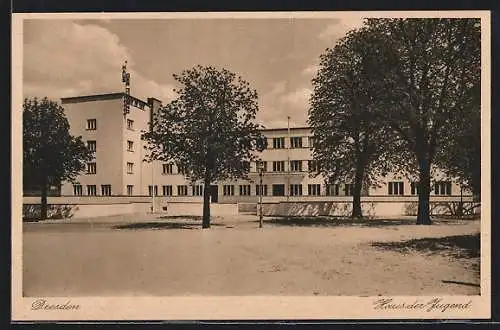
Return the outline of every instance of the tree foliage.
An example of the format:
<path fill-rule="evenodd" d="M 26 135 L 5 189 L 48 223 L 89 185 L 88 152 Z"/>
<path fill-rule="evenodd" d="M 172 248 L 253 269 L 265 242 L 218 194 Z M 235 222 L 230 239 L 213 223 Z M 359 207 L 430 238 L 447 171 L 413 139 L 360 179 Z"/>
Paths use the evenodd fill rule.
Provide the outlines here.
<path fill-rule="evenodd" d="M 142 136 L 148 143 L 148 160 L 172 161 L 186 169 L 186 176 L 193 181 L 202 180 L 204 184 L 203 228 L 210 227 L 209 188 L 210 184 L 227 179 L 245 178 L 249 170 L 250 162 L 258 159 L 253 151 L 261 151 L 264 147 L 264 140 L 259 130 L 261 127 L 254 122 L 258 109 L 257 92 L 250 88 L 249 83 L 230 71 L 213 67 L 197 66 L 174 75 L 174 79 L 183 87 L 176 90 L 178 97 L 159 110 L 153 117 L 153 129 Z"/>
<path fill-rule="evenodd" d="M 449 163 L 444 161 L 445 149 L 456 143 L 472 115 L 480 112 L 480 102 L 477 96 L 480 89 L 480 19 L 466 18 L 412 19 L 370 19 L 366 20 L 368 40 L 365 51 L 371 55 L 368 76 L 373 86 L 372 91 L 377 104 L 379 120 L 392 129 L 398 134 L 405 146 L 406 152 L 402 153 L 402 160 L 407 159 L 406 164 L 415 160 L 419 178 L 419 207 L 417 224 L 429 224 L 430 171 L 433 164 L 439 164 L 448 168 Z M 448 160 L 455 156 L 448 153 Z M 439 155 L 443 155 L 443 161 L 439 161 Z"/>
<path fill-rule="evenodd" d="M 362 217 L 360 196 L 363 185 L 367 186 L 376 185 L 381 176 L 387 174 L 389 163 L 388 157 L 392 154 L 387 149 L 397 143 L 380 123 L 372 115 L 377 104 L 372 99 L 370 82 L 367 77 L 366 70 L 366 56 L 365 52 L 366 38 L 364 29 L 350 32 L 347 36 L 340 40 L 334 48 L 327 49 L 320 57 L 320 67 L 316 76 L 313 80 L 314 90 L 310 100 L 309 121 L 315 139 L 313 153 L 313 158 L 317 161 L 320 173 L 334 182 L 354 182 L 352 217 Z"/>
<path fill-rule="evenodd" d="M 41 218 L 45 219 L 47 215 L 47 190 L 49 185 L 58 185 L 63 181 L 73 182 L 78 174 L 84 170 L 87 162 L 93 159 L 93 155 L 86 146 L 81 137 L 70 136 L 69 123 L 64 113 L 64 109 L 54 101 L 45 98 L 41 99 L 35 98 L 30 99 L 26 98 L 23 104 L 23 184 L 26 189 L 41 189 L 42 207 Z"/>

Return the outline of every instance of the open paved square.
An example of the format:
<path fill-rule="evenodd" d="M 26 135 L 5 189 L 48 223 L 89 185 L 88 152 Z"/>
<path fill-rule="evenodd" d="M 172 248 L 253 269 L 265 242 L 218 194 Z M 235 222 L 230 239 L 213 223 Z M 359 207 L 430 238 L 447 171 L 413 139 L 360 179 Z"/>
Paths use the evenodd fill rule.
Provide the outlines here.
<path fill-rule="evenodd" d="M 412 226 L 413 220 L 371 220 L 367 223 L 344 223 L 332 220 L 320 220 L 311 222 L 266 220 L 263 228 L 259 230 L 256 216 L 246 216 L 232 219 L 214 218 L 212 229 L 202 230 L 198 219 L 127 217 L 90 219 L 81 221 L 54 221 L 50 223 L 23 223 L 23 296 L 157 296 L 180 295 L 338 295 L 365 296 L 388 295 L 479 295 L 479 221 L 438 221 L 432 226 Z"/>

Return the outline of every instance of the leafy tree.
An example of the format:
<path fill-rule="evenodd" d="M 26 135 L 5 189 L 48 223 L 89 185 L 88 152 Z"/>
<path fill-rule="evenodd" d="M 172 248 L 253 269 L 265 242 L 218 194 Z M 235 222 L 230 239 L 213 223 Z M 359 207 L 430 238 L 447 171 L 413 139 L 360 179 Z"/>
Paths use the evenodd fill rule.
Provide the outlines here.
<path fill-rule="evenodd" d="M 47 218 L 47 190 L 50 185 L 56 185 L 63 181 L 73 182 L 78 174 L 84 170 L 87 162 L 93 159 L 93 155 L 86 146 L 81 137 L 72 137 L 69 132 L 70 127 L 63 108 L 55 102 L 45 98 L 41 99 L 35 98 L 30 99 L 26 98 L 23 104 L 23 184 L 25 188 L 38 188 L 41 192 L 41 212 L 40 216 L 42 220 Z"/>
<path fill-rule="evenodd" d="M 364 185 L 376 185 L 379 177 L 388 172 L 388 144 L 394 145 L 397 141 L 390 141 L 391 136 L 381 124 L 371 115 L 374 104 L 370 96 L 370 86 L 365 71 L 365 36 L 363 30 L 349 32 L 347 36 L 340 40 L 334 48 L 327 49 L 320 57 L 320 67 L 316 76 L 313 80 L 314 90 L 310 100 L 309 120 L 315 140 L 313 151 L 313 158 L 317 162 L 319 170 L 315 175 L 321 174 L 335 182 L 339 181 L 354 182 L 352 217 L 362 217 L 361 200 L 362 189 Z"/>
<path fill-rule="evenodd" d="M 461 184 L 472 192 L 475 197 L 480 199 L 481 193 L 481 113 L 476 109 L 471 109 L 463 113 L 463 116 L 453 118 L 457 127 L 457 134 L 451 137 L 443 143 L 446 147 L 441 148 L 436 157 L 436 161 L 450 176 L 458 178 Z M 475 94 L 470 97 L 476 97 L 478 101 L 474 102 L 475 106 L 480 103 L 480 89 L 477 85 L 475 89 L 470 91 Z"/>
<path fill-rule="evenodd" d="M 372 91 L 378 105 L 378 116 L 397 133 L 406 146 L 407 152 L 401 153 L 407 164 L 415 163 L 419 179 L 419 198 L 417 224 L 431 224 L 429 205 L 431 167 L 438 163 L 437 156 L 450 145 L 449 141 L 457 141 L 467 123 L 469 112 L 480 112 L 480 103 L 477 94 L 480 84 L 480 19 L 467 18 L 419 19 L 370 19 L 366 21 L 369 38 L 366 43 L 366 52 L 370 54 L 369 78 L 373 86 Z"/>
<path fill-rule="evenodd" d="M 258 159 L 253 151 L 262 151 L 264 147 L 264 140 L 259 130 L 261 127 L 253 122 L 258 111 L 257 92 L 249 87 L 249 83 L 226 69 L 218 69 L 211 66 L 205 67 L 199 65 L 174 75 L 175 80 L 181 84 L 183 88 L 176 90 L 178 97 L 162 108 L 153 117 L 153 130 L 143 134 L 143 139 L 149 142 L 147 147 L 149 151 L 148 160 L 174 161 L 185 168 L 187 177 L 193 181 L 203 180 L 204 186 L 203 219 L 202 228 L 210 228 L 210 185 L 215 182 L 227 179 L 245 178 L 249 171 L 250 162 Z"/>

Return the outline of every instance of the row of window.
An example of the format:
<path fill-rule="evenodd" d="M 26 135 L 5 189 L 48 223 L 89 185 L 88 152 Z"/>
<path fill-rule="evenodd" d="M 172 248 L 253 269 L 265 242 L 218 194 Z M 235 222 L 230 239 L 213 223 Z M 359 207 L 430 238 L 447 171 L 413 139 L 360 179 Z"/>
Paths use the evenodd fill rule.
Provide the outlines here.
<path fill-rule="evenodd" d="M 101 186 L 101 195 L 106 196 L 111 196 L 112 192 L 110 184 L 104 184 L 102 185 Z M 86 194 L 89 196 L 96 196 L 97 194 L 97 185 L 87 185 L 86 188 Z M 77 196 L 82 196 L 83 194 L 83 186 L 79 184 L 75 184 L 74 186 L 73 184 L 74 195 Z"/>
<path fill-rule="evenodd" d="M 303 142 L 303 137 L 298 136 L 294 136 L 289 138 L 289 144 L 290 148 L 302 148 L 304 147 Z M 285 137 L 275 137 L 277 138 L 272 138 L 272 148 L 275 149 L 282 149 L 286 148 L 285 141 Z M 308 147 L 311 148 L 314 146 L 314 141 L 315 143 L 314 137 L 308 137 Z M 269 138 L 266 138 L 266 146 L 269 147 Z"/>
<path fill-rule="evenodd" d="M 354 186 L 353 184 L 330 184 L 325 187 L 327 196 L 340 196 L 341 186 L 343 186 L 343 195 L 352 197 Z M 444 181 L 442 182 L 436 182 L 434 186 L 434 195 L 451 195 L 451 182 Z M 388 195 L 404 195 L 404 182 L 388 182 Z M 307 195 L 314 196 L 320 196 L 322 188 L 320 184 L 307 184 Z M 291 184 L 289 188 L 290 196 L 303 196 L 303 184 Z M 271 192 L 272 196 L 285 196 L 285 184 L 273 184 Z M 223 185 L 222 192 L 223 196 L 235 196 L 235 185 Z M 239 185 L 239 196 L 247 196 L 251 195 L 251 185 Z M 255 195 L 261 194 L 267 197 L 268 193 L 268 185 L 255 185 Z M 203 185 L 191 185 L 192 196 L 203 196 Z M 162 185 L 162 196 L 173 196 L 173 185 Z M 188 185 L 177 185 L 177 196 L 188 196 Z M 107 196 L 111 195 L 111 184 L 101 185 L 101 195 Z M 97 185 L 87 185 L 87 195 L 94 196 L 97 194 Z M 78 184 L 74 186 L 74 195 L 79 196 L 83 194 L 83 186 Z M 418 188 L 417 183 L 411 182 L 411 194 L 414 195 L 418 194 Z M 133 195 L 133 185 L 127 185 L 127 195 Z M 153 190 L 153 186 L 149 185 L 149 194 L 151 197 Z M 154 186 L 155 195 L 158 195 L 158 186 Z"/>
<path fill-rule="evenodd" d="M 97 119 L 93 119 L 87 119 L 87 130 L 97 130 Z M 128 119 L 127 118 L 126 126 L 127 124 L 127 129 L 132 130 L 134 130 L 134 120 Z"/>
<path fill-rule="evenodd" d="M 92 152 L 96 152 L 97 148 L 97 141 L 95 140 L 87 140 L 87 148 Z M 134 142 L 129 140 L 127 142 L 127 151 L 132 152 L 134 151 Z"/>

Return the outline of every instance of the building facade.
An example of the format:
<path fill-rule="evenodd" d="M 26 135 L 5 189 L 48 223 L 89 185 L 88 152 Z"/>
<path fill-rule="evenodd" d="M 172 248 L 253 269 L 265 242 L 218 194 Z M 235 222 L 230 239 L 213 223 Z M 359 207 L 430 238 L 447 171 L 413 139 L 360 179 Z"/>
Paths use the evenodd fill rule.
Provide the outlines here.
<path fill-rule="evenodd" d="M 61 98 L 69 122 L 71 135 L 82 136 L 89 148 L 95 152 L 95 159 L 87 165 L 87 171 L 78 177 L 76 184 L 66 182 L 62 185 L 61 194 L 65 196 L 153 196 L 174 201 L 202 201 L 203 189 L 202 182 L 190 182 L 184 174 L 183 168 L 174 164 L 157 161 L 150 163 L 144 161 L 146 155 L 145 142 L 141 140 L 141 133 L 148 130 L 151 115 L 161 107 L 161 101 L 150 97 L 147 102 L 123 93 L 108 94 Z M 258 201 L 260 190 L 267 201 L 307 201 L 336 199 L 352 195 L 353 185 L 349 182 L 327 185 L 323 177 L 311 175 L 315 170 L 315 164 L 312 158 L 312 148 L 314 140 L 309 127 L 293 127 L 291 128 L 265 129 L 261 132 L 267 138 L 268 146 L 259 156 L 263 163 L 262 178 L 256 163 L 251 164 L 248 178 L 214 183 L 211 188 L 211 202 L 216 203 L 252 203 Z M 363 196 L 378 196 L 393 197 L 417 195 L 416 184 L 395 173 L 383 178 L 379 187 L 367 187 L 363 189 Z M 468 191 L 462 189 L 457 182 L 445 177 L 435 178 L 431 195 L 446 196 L 471 195 Z M 124 111 L 124 100 L 129 100 L 129 111 Z"/>

